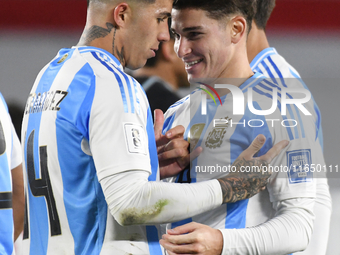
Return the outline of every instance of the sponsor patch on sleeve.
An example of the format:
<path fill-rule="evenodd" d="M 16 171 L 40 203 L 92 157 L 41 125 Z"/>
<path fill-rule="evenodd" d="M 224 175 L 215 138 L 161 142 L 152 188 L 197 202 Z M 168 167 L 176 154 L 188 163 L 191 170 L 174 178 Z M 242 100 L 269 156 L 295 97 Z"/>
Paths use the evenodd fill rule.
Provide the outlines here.
<path fill-rule="evenodd" d="M 313 178 L 313 174 L 310 170 L 311 162 L 311 150 L 309 149 L 303 149 L 299 150 L 289 151 L 287 152 L 287 161 L 289 169 L 288 175 L 290 184 L 291 183 L 312 182 Z"/>
<path fill-rule="evenodd" d="M 128 151 L 130 153 L 134 153 L 147 154 L 147 148 L 146 135 L 144 130 L 143 127 L 138 125 L 129 123 L 125 123 L 124 126 L 126 139 Z"/>

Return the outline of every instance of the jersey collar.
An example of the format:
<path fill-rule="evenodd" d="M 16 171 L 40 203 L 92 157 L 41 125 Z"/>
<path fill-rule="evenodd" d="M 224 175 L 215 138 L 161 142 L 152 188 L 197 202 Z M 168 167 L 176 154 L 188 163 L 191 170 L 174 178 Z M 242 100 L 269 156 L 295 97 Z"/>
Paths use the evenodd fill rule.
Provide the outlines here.
<path fill-rule="evenodd" d="M 123 71 L 124 71 L 124 69 L 123 67 L 116 57 L 107 51 L 103 49 L 91 46 L 84 46 L 78 47 L 76 46 L 71 48 L 78 48 L 78 49 L 80 53 L 91 52 L 95 52 L 104 55 L 107 59 L 110 62 L 117 68 L 118 68 Z"/>

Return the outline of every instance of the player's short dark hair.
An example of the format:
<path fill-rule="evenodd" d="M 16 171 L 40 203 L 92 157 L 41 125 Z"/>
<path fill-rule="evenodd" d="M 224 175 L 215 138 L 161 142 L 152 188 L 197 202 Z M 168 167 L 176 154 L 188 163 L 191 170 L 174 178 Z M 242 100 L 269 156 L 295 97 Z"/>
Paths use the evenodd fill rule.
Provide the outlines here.
<path fill-rule="evenodd" d="M 257 10 L 254 19 L 255 23 L 258 28 L 263 30 L 266 28 L 267 22 L 275 6 L 275 0 L 257 0 Z"/>
<path fill-rule="evenodd" d="M 173 6 L 174 9 L 179 10 L 188 8 L 197 9 L 203 10 L 207 12 L 208 17 L 216 20 L 220 20 L 229 16 L 232 14 L 240 14 L 246 19 L 248 28 L 248 33 L 250 30 L 252 21 L 256 12 L 256 0 L 208 0 L 210 1 L 204 0 L 177 0 Z"/>

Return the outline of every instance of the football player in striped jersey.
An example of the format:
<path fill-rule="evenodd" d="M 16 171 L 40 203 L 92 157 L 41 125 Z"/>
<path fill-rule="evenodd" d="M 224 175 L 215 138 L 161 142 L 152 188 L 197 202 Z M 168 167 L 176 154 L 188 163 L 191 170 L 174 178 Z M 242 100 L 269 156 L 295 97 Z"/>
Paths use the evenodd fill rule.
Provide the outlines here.
<path fill-rule="evenodd" d="M 210 178 L 219 178 L 224 175 L 223 166 L 232 164 L 238 150 L 242 150 L 258 132 L 266 135 L 268 145 L 278 140 L 285 139 L 291 140 L 287 150 L 278 157 L 274 164 L 278 171 L 271 177 L 267 186 L 268 192 L 261 193 L 249 199 L 232 204 L 223 205 L 211 212 L 202 214 L 171 225 L 176 228 L 168 233 L 161 242 L 170 254 L 194 253 L 202 254 L 286 254 L 305 249 L 312 234 L 314 217 L 313 212 L 318 178 L 310 172 L 298 173 L 294 167 L 302 163 L 308 165 L 324 165 L 324 161 L 321 144 L 319 111 L 312 99 L 304 105 L 311 115 L 307 115 L 295 105 L 287 105 L 288 113 L 283 113 L 283 101 L 286 94 L 290 99 L 299 98 L 298 94 L 289 92 L 284 94 L 287 89 L 304 89 L 301 79 L 284 80 L 282 76 L 277 80 L 270 75 L 268 80 L 257 68 L 251 69 L 249 65 L 246 46 L 248 42 L 258 46 L 259 38 L 252 40 L 246 36 L 253 21 L 255 1 L 213 1 L 208 3 L 204 1 L 179 0 L 174 6 L 172 27 L 176 38 L 175 49 L 186 65 L 189 80 L 196 83 L 198 78 L 212 78 L 216 84 L 235 84 L 234 92 L 242 92 L 243 96 L 235 97 L 234 93 L 222 94 L 218 91 L 222 104 L 206 99 L 206 117 L 201 112 L 203 103 L 199 89 L 170 107 L 165 116 L 164 132 L 175 125 L 183 125 L 186 129 L 185 138 L 190 140 L 191 147 L 203 146 L 203 152 L 191 166 L 171 181 L 197 183 Z M 242 114 L 236 114 L 234 101 L 239 98 L 250 98 Z M 275 112 L 271 113 L 269 118 L 258 112 L 271 109 L 273 103 L 278 106 Z M 264 64 L 260 70 L 270 70 Z M 283 125 L 291 121 L 298 124 Z M 265 148 L 259 152 L 265 154 Z M 194 222 L 202 223 L 210 226 L 202 225 Z"/>

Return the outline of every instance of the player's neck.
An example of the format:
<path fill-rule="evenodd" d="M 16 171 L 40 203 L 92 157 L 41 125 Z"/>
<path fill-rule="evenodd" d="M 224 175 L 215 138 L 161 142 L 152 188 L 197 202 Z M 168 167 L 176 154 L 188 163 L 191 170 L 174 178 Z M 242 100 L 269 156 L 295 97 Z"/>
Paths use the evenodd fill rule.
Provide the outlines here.
<path fill-rule="evenodd" d="M 248 36 L 247 45 L 247 52 L 249 63 L 263 50 L 269 47 L 269 44 L 264 30 L 262 30 L 258 29 L 254 22 L 253 22 L 251 31 L 250 32 Z"/>
<path fill-rule="evenodd" d="M 253 75 L 253 73 L 249 65 L 247 55 L 246 49 L 244 44 L 242 48 L 242 45 L 238 45 L 239 49 L 235 50 L 234 54 L 230 60 L 227 66 L 223 72 L 219 77 L 222 78 L 232 78 L 243 79 L 247 79 Z M 238 86 L 240 85 L 239 83 Z"/>
<path fill-rule="evenodd" d="M 106 24 L 86 26 L 82 35 L 79 42 L 78 42 L 77 46 L 91 46 L 103 49 L 110 53 L 118 59 L 122 66 L 125 66 L 126 62 L 124 52 L 124 48 L 122 43 L 119 37 L 119 33 L 117 28 L 111 23 L 106 22 Z"/>
<path fill-rule="evenodd" d="M 220 83 L 229 84 L 233 85 L 237 87 L 241 86 L 244 82 L 254 75 L 253 71 L 252 71 L 248 62 L 247 54 L 246 52 L 245 45 L 243 45 L 244 49 L 240 50 L 240 49 L 236 50 L 236 52 L 230 60 L 229 62 L 222 73 L 216 79 L 212 80 L 211 81 L 211 85 L 217 84 Z M 216 90 L 219 94 L 220 95 L 224 95 L 230 92 L 228 91 L 230 90 L 222 89 L 216 89 Z"/>
<path fill-rule="evenodd" d="M 123 49 L 122 41 L 120 37 L 119 26 L 115 24 L 115 22 L 112 16 L 112 8 L 115 7 L 108 4 L 101 5 L 93 5 L 88 8 L 87 18 L 85 27 L 79 42 L 78 42 L 77 46 L 91 46 L 103 49 L 115 56 L 124 67 L 125 65 L 125 61 Z"/>

